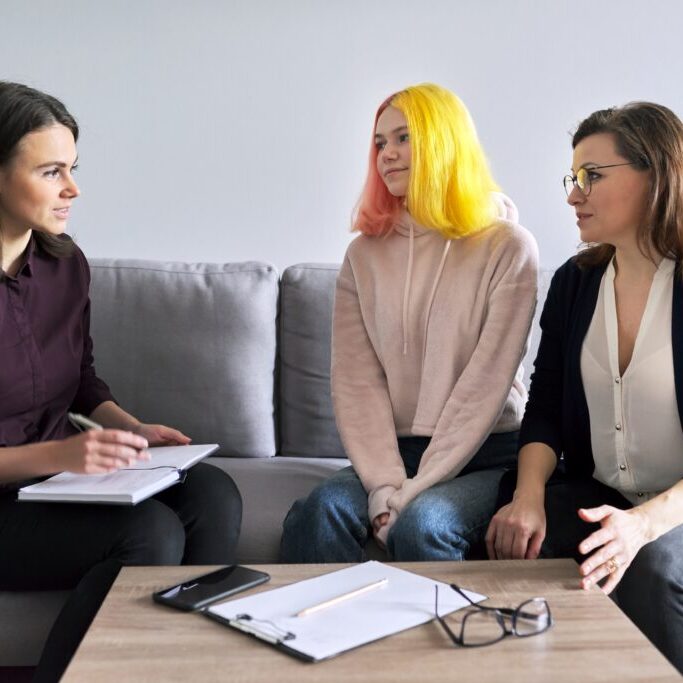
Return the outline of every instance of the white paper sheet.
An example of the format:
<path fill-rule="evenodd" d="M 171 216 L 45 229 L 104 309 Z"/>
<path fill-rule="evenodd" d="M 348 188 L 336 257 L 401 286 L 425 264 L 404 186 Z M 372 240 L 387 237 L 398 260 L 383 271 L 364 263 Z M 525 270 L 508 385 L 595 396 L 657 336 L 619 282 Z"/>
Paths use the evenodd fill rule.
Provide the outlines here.
<path fill-rule="evenodd" d="M 237 599 L 206 608 L 208 612 L 235 623 L 230 624 L 239 628 L 241 622 L 245 630 L 274 643 L 282 632 L 292 632 L 296 638 L 284 642 L 288 647 L 317 660 L 324 659 L 361 645 L 427 622 L 434 618 L 435 585 L 439 585 L 439 614 L 443 616 L 470 604 L 446 584 L 378 562 L 370 561 L 358 565 L 245 598 Z M 301 617 L 293 616 L 303 609 L 344 594 L 384 578 L 388 579 L 386 585 L 310 615 Z M 485 600 L 486 596 L 466 591 L 474 602 Z M 243 613 L 251 616 L 251 621 L 238 619 Z"/>

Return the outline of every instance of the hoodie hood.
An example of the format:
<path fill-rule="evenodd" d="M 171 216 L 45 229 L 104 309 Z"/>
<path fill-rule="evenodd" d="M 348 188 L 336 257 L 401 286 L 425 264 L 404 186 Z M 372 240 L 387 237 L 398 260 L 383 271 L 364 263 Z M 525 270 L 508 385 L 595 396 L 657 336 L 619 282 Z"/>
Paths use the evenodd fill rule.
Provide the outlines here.
<path fill-rule="evenodd" d="M 492 198 L 496 207 L 498 219 L 500 219 L 515 223 L 519 223 L 519 213 L 517 208 L 513 201 L 506 195 L 500 192 L 492 192 Z"/>

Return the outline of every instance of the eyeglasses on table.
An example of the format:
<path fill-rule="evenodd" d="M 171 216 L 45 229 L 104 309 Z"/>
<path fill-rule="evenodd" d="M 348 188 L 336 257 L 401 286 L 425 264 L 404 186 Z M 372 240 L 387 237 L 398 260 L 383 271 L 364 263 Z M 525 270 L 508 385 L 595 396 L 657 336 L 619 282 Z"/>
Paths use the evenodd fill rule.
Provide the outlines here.
<path fill-rule="evenodd" d="M 445 618 L 438 614 L 438 585 L 435 585 L 435 618 L 454 644 L 465 647 L 478 647 L 493 644 L 510 635 L 518 637 L 527 637 L 540 634 L 548 630 L 553 622 L 549 606 L 544 598 L 537 597 L 525 601 L 515 608 L 498 608 L 483 606 L 472 601 L 466 593 L 455 584 L 450 584 L 451 588 L 470 603 L 473 609 L 468 610 L 460 623 L 460 633 L 456 634 Z"/>

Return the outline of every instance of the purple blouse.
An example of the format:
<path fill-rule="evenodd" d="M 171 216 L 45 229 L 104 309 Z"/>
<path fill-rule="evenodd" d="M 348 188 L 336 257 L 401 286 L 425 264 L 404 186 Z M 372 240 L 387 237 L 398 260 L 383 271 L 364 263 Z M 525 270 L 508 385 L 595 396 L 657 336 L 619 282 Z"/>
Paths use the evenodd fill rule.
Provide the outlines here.
<path fill-rule="evenodd" d="M 67 420 L 67 410 L 88 415 L 105 400 L 114 400 L 106 384 L 97 377 L 93 366 L 92 343 L 89 332 L 90 314 L 89 288 L 90 271 L 83 253 L 77 247 L 71 257 L 56 258 L 45 253 L 33 237 L 25 253 L 23 263 L 15 277 L 5 277 L 0 283 L 0 447 L 13 446 L 64 438 L 77 432 Z"/>

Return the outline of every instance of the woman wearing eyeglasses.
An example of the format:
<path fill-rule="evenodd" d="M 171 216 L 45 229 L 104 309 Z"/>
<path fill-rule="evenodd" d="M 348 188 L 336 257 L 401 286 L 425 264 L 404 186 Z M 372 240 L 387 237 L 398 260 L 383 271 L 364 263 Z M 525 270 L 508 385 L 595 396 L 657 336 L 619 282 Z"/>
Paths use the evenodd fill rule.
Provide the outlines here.
<path fill-rule="evenodd" d="M 541 319 L 542 335 L 521 432 L 517 482 L 512 501 L 498 510 L 486 535 L 489 557 L 503 559 L 572 556 L 579 558 L 582 588 L 598 585 L 608 594 L 615 589 L 620 607 L 683 673 L 683 307 L 683 123 L 664 106 L 642 102 L 594 113 L 580 124 L 573 138 L 573 174 L 565 179 L 569 204 L 575 209 L 581 240 L 589 246 L 563 265 L 553 278 Z M 500 487 L 505 498 L 506 477 Z"/>
<path fill-rule="evenodd" d="M 350 245 L 337 281 L 332 342 L 332 390 L 337 424 L 352 467 L 340 471 L 293 506 L 285 520 L 281 556 L 287 562 L 359 561 L 365 558 L 365 544 L 372 536 L 397 560 L 463 559 L 474 545 L 483 548 L 484 533 L 495 508 L 498 483 L 505 467 L 513 463 L 519 423 L 526 395 L 519 370 L 536 298 L 537 250 L 532 236 L 516 223 L 517 211 L 496 189 L 468 111 L 454 94 L 436 85 L 412 86 L 390 97 L 379 108 L 375 118 L 368 175 L 354 226 L 362 234 Z"/>

